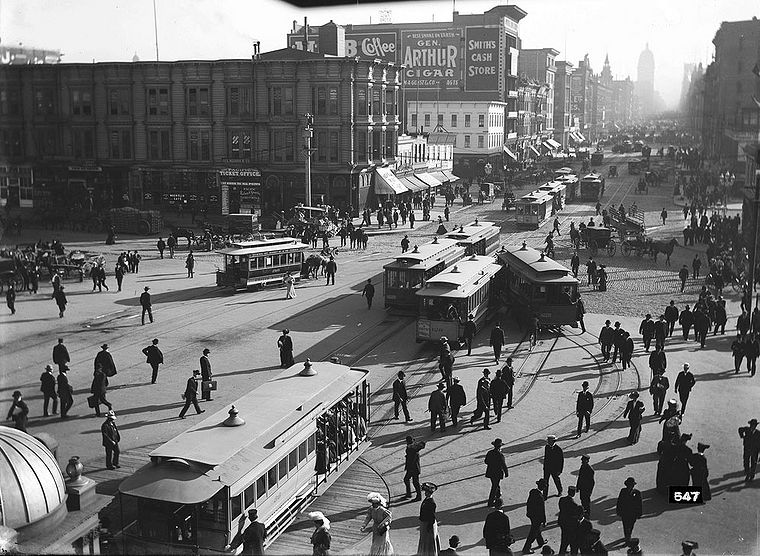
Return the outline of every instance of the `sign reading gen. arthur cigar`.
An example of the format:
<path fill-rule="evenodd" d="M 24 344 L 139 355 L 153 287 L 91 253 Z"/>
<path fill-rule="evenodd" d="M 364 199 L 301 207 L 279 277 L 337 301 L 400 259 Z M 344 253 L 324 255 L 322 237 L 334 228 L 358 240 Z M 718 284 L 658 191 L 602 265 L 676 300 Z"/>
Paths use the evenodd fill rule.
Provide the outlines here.
<path fill-rule="evenodd" d="M 347 33 L 345 42 L 346 50 L 346 56 L 350 57 L 354 57 L 358 56 L 363 59 L 379 59 L 386 62 L 396 62 L 396 32 L 390 33 L 370 33 L 366 34 L 358 33 Z"/>
<path fill-rule="evenodd" d="M 467 92 L 498 91 L 498 82 L 499 52 L 498 48 L 499 38 L 499 27 L 467 27 L 465 35 L 466 39 L 466 60 L 465 83 Z"/>
<path fill-rule="evenodd" d="M 427 30 L 423 31 L 401 31 L 401 54 L 399 62 L 406 66 L 405 73 L 405 84 L 408 89 L 418 88 L 423 89 L 457 89 L 462 76 L 460 54 L 461 30 Z"/>

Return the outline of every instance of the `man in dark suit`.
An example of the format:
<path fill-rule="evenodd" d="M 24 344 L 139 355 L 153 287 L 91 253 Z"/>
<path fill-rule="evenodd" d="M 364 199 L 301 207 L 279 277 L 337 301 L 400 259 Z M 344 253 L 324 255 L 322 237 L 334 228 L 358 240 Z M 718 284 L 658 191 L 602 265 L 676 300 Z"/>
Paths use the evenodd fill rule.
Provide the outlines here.
<path fill-rule="evenodd" d="M 466 404 L 466 394 L 464 388 L 461 386 L 459 377 L 454 377 L 452 386 L 449 390 L 449 402 L 451 410 L 451 414 L 452 422 L 455 427 L 458 423 L 458 417 L 460 408 Z"/>
<path fill-rule="evenodd" d="M 92 396 L 95 400 L 95 404 L 94 408 L 96 412 L 96 416 L 100 416 L 100 405 L 102 404 L 107 406 L 109 410 L 112 410 L 112 404 L 105 398 L 108 384 L 108 379 L 106 375 L 100 367 L 96 367 L 91 385 L 91 392 Z"/>
<path fill-rule="evenodd" d="M 599 336 L 599 342 L 601 347 L 601 351 L 605 362 L 609 360 L 610 354 L 611 349 L 614 342 L 614 331 L 610 325 L 611 321 L 607 320 L 604 326 L 601 330 Z"/>
<path fill-rule="evenodd" d="M 489 507 L 501 498 L 500 482 L 504 477 L 508 477 L 508 470 L 504 456 L 501 452 L 501 448 L 503 444 L 502 439 L 498 438 L 491 443 L 495 447 L 486 454 L 485 459 L 486 469 L 485 476 L 491 480 L 491 487 L 487 504 Z"/>
<path fill-rule="evenodd" d="M 614 364 L 617 359 L 624 342 L 624 329 L 621 328 L 621 324 L 619 321 L 615 323 L 613 333 L 613 346 L 612 363 Z"/>
<path fill-rule="evenodd" d="M 692 372 L 690 371 L 688 363 L 684 363 L 682 372 L 681 370 L 678 375 L 675 382 L 675 392 L 679 394 L 682 407 L 681 408 L 681 413 L 684 414 L 685 410 L 691 391 L 695 384 L 695 378 Z"/>
<path fill-rule="evenodd" d="M 198 385 L 197 380 L 201 373 L 199 370 L 194 370 L 192 376 L 188 378 L 184 395 L 185 403 L 179 415 L 179 419 L 184 419 L 185 415 L 191 404 L 195 407 L 197 415 L 206 411 L 200 409 L 197 398 L 197 393 Z"/>
<path fill-rule="evenodd" d="M 477 407 L 470 419 L 470 423 L 472 424 L 477 420 L 484 416 L 484 427 L 486 430 L 490 430 L 490 405 L 491 401 L 490 392 L 490 381 L 489 376 L 491 372 L 487 369 L 483 369 L 483 377 L 478 380 L 476 391 L 476 395 Z"/>
<path fill-rule="evenodd" d="M 578 477 L 576 487 L 580 494 L 580 499 L 586 518 L 590 518 L 591 498 L 595 484 L 594 471 L 589 463 L 590 457 L 585 454 L 581 456 L 581 465 L 578 473 Z"/>
<path fill-rule="evenodd" d="M 659 318 L 659 319 L 655 324 L 655 347 L 660 346 L 664 349 L 665 342 L 666 337 L 667 339 L 669 328 L 668 323 L 666 322 L 664 313 Z"/>
<path fill-rule="evenodd" d="M 590 427 L 590 416 L 593 410 L 594 404 L 594 398 L 592 393 L 588 391 L 589 384 L 588 381 L 583 381 L 582 386 L 582 391 L 578 393 L 576 405 L 576 412 L 578 419 L 576 438 L 580 438 L 583 422 L 585 419 L 585 432 L 588 432 Z"/>
<path fill-rule="evenodd" d="M 212 367 L 209 358 L 210 350 L 207 348 L 205 348 L 202 355 L 200 359 L 200 372 L 202 381 L 208 381 L 212 380 Z M 202 390 L 202 399 L 205 401 L 212 401 L 210 389 Z"/>
<path fill-rule="evenodd" d="M 641 517 L 643 512 L 641 492 L 634 488 L 636 482 L 633 477 L 628 477 L 625 482 L 625 486 L 620 492 L 617 500 L 616 509 L 617 516 L 620 516 L 623 523 L 624 536 L 626 543 L 630 542 L 631 537 L 636 520 Z"/>
<path fill-rule="evenodd" d="M 509 545 L 513 542 L 511 534 L 510 522 L 508 516 L 502 511 L 503 501 L 501 498 L 497 498 L 494 503 L 494 509 L 486 518 L 483 529 L 483 536 L 490 556 L 497 556 L 510 554 Z"/>
<path fill-rule="evenodd" d="M 281 368 L 288 368 L 294 364 L 293 351 L 293 343 L 292 339 L 289 335 L 289 329 L 283 329 L 277 343 L 280 352 Z"/>
<path fill-rule="evenodd" d="M 405 416 L 406 422 L 411 422 L 412 420 L 410 416 L 407 404 L 408 396 L 404 380 L 405 374 L 402 370 L 397 373 L 397 378 L 393 383 L 393 396 L 395 419 L 399 420 L 399 407 L 401 407 Z"/>
<path fill-rule="evenodd" d="M 48 417 L 48 410 L 50 399 L 53 403 L 52 414 L 57 414 L 58 404 L 58 397 L 56 393 L 56 379 L 52 372 L 52 367 L 46 364 L 45 371 L 41 374 L 40 379 L 41 385 L 40 390 L 43 394 L 43 408 L 44 416 Z"/>
<path fill-rule="evenodd" d="M 159 365 L 164 363 L 162 351 L 158 347 L 159 339 L 153 339 L 152 344 L 143 349 L 142 352 L 146 357 L 146 362 L 152 367 L 152 379 L 151 383 L 155 385 L 158 374 Z"/>
<path fill-rule="evenodd" d="M 142 309 L 141 320 L 143 326 L 145 323 L 145 316 L 147 312 L 150 322 L 153 323 L 152 308 L 152 304 L 151 297 L 149 293 L 149 287 L 145 285 L 143 292 L 140 297 L 140 302 Z"/>
<path fill-rule="evenodd" d="M 267 537 L 266 529 L 264 524 L 258 521 L 258 513 L 256 508 L 248 511 L 249 524 L 243 531 L 234 537 L 232 542 L 225 549 L 228 551 L 233 551 L 241 544 L 243 544 L 243 550 L 241 554 L 247 556 L 263 556 L 264 552 L 264 542 Z"/>
<path fill-rule="evenodd" d="M 501 355 L 502 348 L 505 342 L 505 336 L 503 330 L 500 326 L 500 322 L 497 322 L 491 332 L 489 343 L 489 345 L 493 347 L 493 350 L 496 363 L 498 363 Z"/>
<path fill-rule="evenodd" d="M 433 391 L 430 395 L 428 405 L 428 409 L 430 413 L 430 420 L 431 432 L 435 432 L 436 426 L 436 420 L 439 423 L 441 432 L 445 432 L 446 428 L 446 418 L 445 413 L 447 402 L 443 392 L 445 387 L 445 383 L 439 383 L 436 390 Z"/>
<path fill-rule="evenodd" d="M 57 392 L 60 399 L 60 418 L 65 420 L 68 416 L 68 412 L 73 404 L 73 388 L 69 383 L 67 375 L 68 367 L 65 366 L 59 370 L 59 374 L 57 378 Z"/>
<path fill-rule="evenodd" d="M 568 489 L 567 495 L 559 499 L 559 509 L 558 524 L 561 530 L 561 536 L 559 554 L 564 554 L 569 545 L 571 554 L 578 554 L 578 531 L 579 523 L 583 513 L 583 509 L 575 502 L 574 497 L 576 491 L 575 486 L 570 485 Z"/>
<path fill-rule="evenodd" d="M 642 338 L 646 353 L 649 351 L 654 334 L 655 323 L 651 319 L 651 314 L 646 314 L 644 319 L 640 324 L 639 332 L 642 336 Z"/>
<path fill-rule="evenodd" d="M 421 471 L 419 451 L 425 447 L 425 442 L 415 442 L 412 436 L 406 436 L 405 462 L 404 469 L 405 470 L 404 481 L 406 489 L 405 499 L 411 498 L 411 483 L 414 484 L 416 495 L 415 501 L 421 500 L 421 488 L 419 478 Z"/>
<path fill-rule="evenodd" d="M 120 434 L 115 422 L 116 417 L 113 411 L 110 409 L 106 415 L 106 421 L 101 425 L 102 443 L 105 449 L 106 459 L 106 465 L 108 469 L 120 468 L 119 461 L 120 450 L 119 448 Z"/>
<path fill-rule="evenodd" d="M 94 368 L 96 371 L 99 367 L 107 377 L 114 376 L 117 372 L 113 358 L 108 350 L 109 348 L 108 344 L 103 344 L 101 347 L 101 351 L 96 356 L 94 362 Z"/>
<path fill-rule="evenodd" d="M 562 493 L 562 485 L 560 476 L 563 470 L 564 462 L 564 455 L 562 449 L 555 443 L 556 439 L 556 435 L 549 435 L 547 438 L 547 444 L 545 447 L 543 464 L 544 476 L 544 499 L 548 498 L 548 481 L 551 476 L 558 491 L 560 497 Z"/>
<path fill-rule="evenodd" d="M 507 388 L 507 409 L 512 409 L 513 390 L 515 379 L 514 371 L 513 366 L 513 361 L 512 357 L 508 357 L 506 361 L 506 365 L 502 370 L 502 379 L 505 383 Z"/>
<path fill-rule="evenodd" d="M 67 349 L 64 343 L 63 338 L 59 338 L 58 343 L 53 349 L 53 362 L 58 365 L 59 371 L 70 362 L 70 357 Z"/>
<path fill-rule="evenodd" d="M 465 341 L 467 345 L 468 351 L 467 355 L 471 355 L 472 342 L 477 333 L 477 327 L 472 314 L 468 314 L 468 319 L 465 323 L 463 329 L 463 334 Z"/>
<path fill-rule="evenodd" d="M 537 487 L 530 490 L 526 505 L 526 514 L 531 523 L 530 529 L 526 538 L 522 552 L 528 554 L 532 553 L 531 544 L 535 541 L 539 542 L 539 547 L 546 544 L 541 533 L 541 529 L 546 523 L 545 502 L 543 496 L 543 492 L 545 488 L 545 482 L 542 478 L 535 482 Z"/>
<path fill-rule="evenodd" d="M 490 388 L 490 393 L 496 418 L 496 422 L 501 422 L 502 418 L 502 411 L 504 399 L 507 393 L 507 386 L 502 376 L 502 371 L 498 368 L 495 378 L 491 381 Z"/>

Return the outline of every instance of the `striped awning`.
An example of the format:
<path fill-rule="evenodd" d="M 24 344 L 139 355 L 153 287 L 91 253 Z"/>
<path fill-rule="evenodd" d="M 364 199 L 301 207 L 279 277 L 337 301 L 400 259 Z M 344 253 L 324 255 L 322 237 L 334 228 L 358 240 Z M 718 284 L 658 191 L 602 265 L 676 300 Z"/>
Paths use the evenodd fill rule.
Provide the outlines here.
<path fill-rule="evenodd" d="M 550 138 L 543 142 L 544 145 L 548 145 L 549 150 L 561 149 L 561 144 L 551 138 Z"/>
<path fill-rule="evenodd" d="M 517 156 L 505 145 L 503 148 L 504 153 L 515 161 L 517 161 Z"/>
<path fill-rule="evenodd" d="M 540 152 L 532 145 L 529 146 L 529 147 L 532 152 L 536 157 L 540 156 Z"/>
<path fill-rule="evenodd" d="M 448 171 L 449 170 L 443 170 L 442 172 L 448 179 L 448 181 L 453 182 L 457 181 L 461 178 Z"/>
<path fill-rule="evenodd" d="M 417 177 L 416 175 L 409 175 L 398 179 L 412 192 L 420 191 L 428 188 L 428 185 Z"/>
<path fill-rule="evenodd" d="M 429 173 L 436 179 L 442 183 L 449 181 L 449 178 L 441 171 L 433 171 Z"/>
<path fill-rule="evenodd" d="M 421 180 L 429 186 L 432 187 L 436 187 L 440 186 L 442 182 L 433 177 L 430 173 L 418 173 L 413 176 Z"/>
<path fill-rule="evenodd" d="M 376 194 L 401 194 L 406 192 L 409 190 L 393 173 L 390 168 L 377 168 L 375 171 L 375 182 L 374 186 Z"/>

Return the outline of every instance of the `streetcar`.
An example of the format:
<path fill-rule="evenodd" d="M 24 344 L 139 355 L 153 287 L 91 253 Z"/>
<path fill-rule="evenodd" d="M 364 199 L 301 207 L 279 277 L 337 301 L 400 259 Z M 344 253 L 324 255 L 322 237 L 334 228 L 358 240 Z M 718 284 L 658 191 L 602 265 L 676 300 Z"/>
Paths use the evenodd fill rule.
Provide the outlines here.
<path fill-rule="evenodd" d="M 432 241 L 421 245 L 415 245 L 413 249 L 396 257 L 395 261 L 384 265 L 384 284 L 385 307 L 394 311 L 413 314 L 417 307 L 416 291 L 425 285 L 426 281 L 465 256 L 466 248 L 460 245 L 457 240 L 435 237 Z"/>
<path fill-rule="evenodd" d="M 245 290 L 249 288 L 263 286 L 270 283 L 282 283 L 285 273 L 291 273 L 296 280 L 300 277 L 308 246 L 297 239 L 290 237 L 275 238 L 234 243 L 231 247 L 215 251 L 224 257 L 224 268 L 216 271 L 216 286 L 229 287 L 236 291 Z"/>
<path fill-rule="evenodd" d="M 551 194 L 544 191 L 535 191 L 522 197 L 515 202 L 516 212 L 516 224 L 521 227 L 538 228 L 551 217 L 554 198 Z"/>
<path fill-rule="evenodd" d="M 553 327 L 561 325 L 577 326 L 577 308 L 578 280 L 572 276 L 570 269 L 551 259 L 541 252 L 524 244 L 520 246 L 503 247 L 497 254 L 498 261 L 504 266 L 503 283 L 500 289 L 502 300 L 517 321 L 523 326 L 528 325 L 533 317 L 537 316 L 542 327 Z"/>
<path fill-rule="evenodd" d="M 580 179 L 580 199 L 583 200 L 596 202 L 600 200 L 603 194 L 605 183 L 605 179 L 599 174 L 592 173 L 585 176 Z"/>
<path fill-rule="evenodd" d="M 451 340 L 462 338 L 468 315 L 472 315 L 478 328 L 485 322 L 496 307 L 498 300 L 495 284 L 496 277 L 501 268 L 493 256 L 471 255 L 428 280 L 424 287 L 416 292 L 419 300 L 418 317 L 416 325 L 416 342 L 437 341 L 443 336 Z"/>
<path fill-rule="evenodd" d="M 234 402 L 232 408 L 224 408 L 149 453 L 152 460 L 118 485 L 121 508 L 136 507 L 135 513 L 124 516 L 123 545 L 125 554 L 186 554 L 221 553 L 244 528 L 248 510 L 255 509 L 268 534 L 265 545 L 270 545 L 306 507 L 329 487 L 369 445 L 367 434 L 370 413 L 368 371 L 329 362 L 307 362 L 292 366 Z"/>
<path fill-rule="evenodd" d="M 500 227 L 496 224 L 492 222 L 480 221 L 476 219 L 474 222 L 464 225 L 445 235 L 445 238 L 456 240 L 460 246 L 465 247 L 465 255 L 489 255 L 495 252 L 499 246 L 499 239 Z"/>
<path fill-rule="evenodd" d="M 538 188 L 538 191 L 542 191 L 552 194 L 555 200 L 554 204 L 556 212 L 564 208 L 566 204 L 566 197 L 567 185 L 561 181 L 558 180 L 554 181 L 548 182 Z"/>

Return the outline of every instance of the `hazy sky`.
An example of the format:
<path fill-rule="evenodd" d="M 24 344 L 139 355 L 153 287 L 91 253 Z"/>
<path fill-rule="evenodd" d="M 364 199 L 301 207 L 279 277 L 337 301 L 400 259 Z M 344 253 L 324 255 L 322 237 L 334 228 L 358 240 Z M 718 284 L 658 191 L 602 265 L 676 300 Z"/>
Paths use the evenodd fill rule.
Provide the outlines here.
<path fill-rule="evenodd" d="M 713 52 L 711 41 L 721 21 L 749 19 L 760 12 L 759 0 L 509 0 L 457 0 L 456 9 L 462 14 L 483 12 L 498 4 L 514 3 L 528 13 L 520 25 L 520 34 L 525 48 L 552 47 L 560 51 L 559 59 L 568 59 L 575 64 L 588 52 L 593 70 L 599 72 L 608 52 L 614 76 L 635 78 L 638 57 L 647 41 L 654 55 L 656 67 L 655 86 L 669 105 L 674 105 L 679 98 L 684 62 L 709 62 Z M 277 0 L 155 0 L 157 7 L 159 52 L 161 60 L 249 58 L 254 40 L 261 40 L 263 52 L 287 46 L 285 36 L 295 19 L 301 23 L 306 15 L 312 25 L 320 25 L 330 20 L 343 24 L 380 22 L 379 10 L 390 9 L 392 22 L 451 21 L 452 1 L 437 1 L 366 4 L 363 0 L 349 6 L 303 10 Z M 6 45 L 22 44 L 42 48 L 59 49 L 65 54 L 63 62 L 130 61 L 135 51 L 142 60 L 155 59 L 153 0 L 0 0 L 0 41 Z"/>

